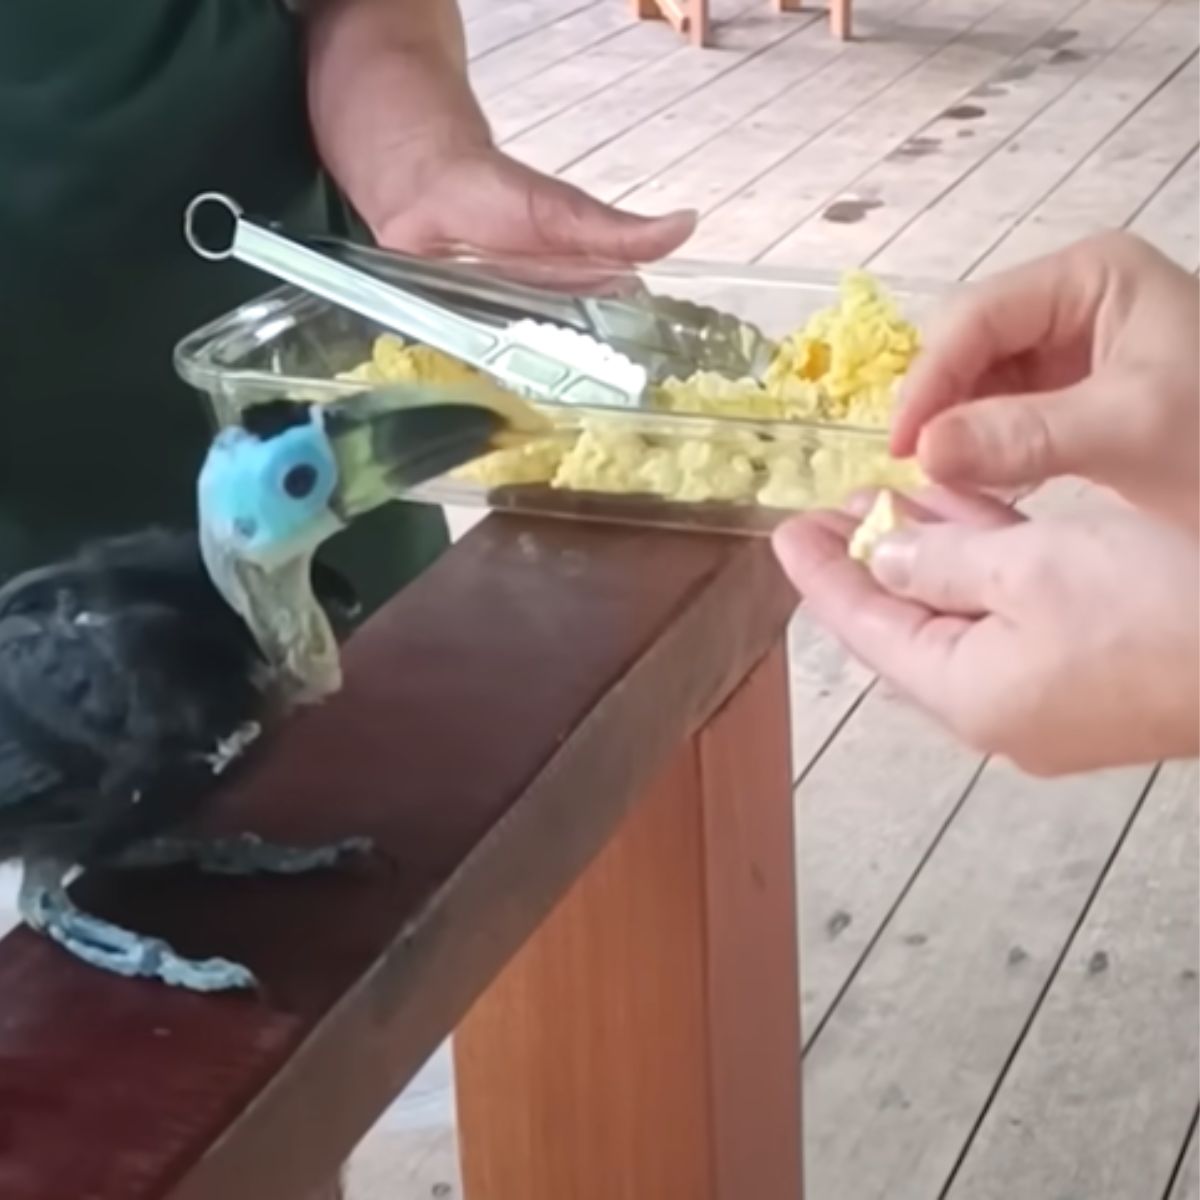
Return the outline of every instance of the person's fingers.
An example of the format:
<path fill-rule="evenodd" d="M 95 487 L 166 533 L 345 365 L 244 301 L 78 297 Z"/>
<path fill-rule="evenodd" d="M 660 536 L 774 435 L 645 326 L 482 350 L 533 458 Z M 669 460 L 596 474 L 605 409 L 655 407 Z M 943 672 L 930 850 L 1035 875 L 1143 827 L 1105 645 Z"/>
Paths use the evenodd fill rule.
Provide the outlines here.
<path fill-rule="evenodd" d="M 1150 414 L 1139 410 L 1137 385 L 1097 375 L 1062 391 L 981 399 L 935 416 L 919 433 L 916 456 L 923 470 L 937 482 L 975 487 L 1035 485 L 1058 476 L 1073 474 L 1095 475 L 1109 463 L 1127 458 L 1134 451 L 1130 440 L 1141 437 L 1140 427 Z"/>
<path fill-rule="evenodd" d="M 930 515 L 930 519 L 964 524 L 976 528 L 1003 528 L 1020 522 L 1025 519 L 1007 503 L 990 495 L 933 484 L 918 491 L 907 501 L 915 508 Z"/>
<path fill-rule="evenodd" d="M 450 258 L 468 264 L 481 273 L 508 283 L 579 295 L 616 298 L 637 295 L 642 286 L 632 264 L 602 261 L 594 256 L 588 259 L 562 252 L 550 253 L 539 247 L 538 252 L 532 254 L 529 249 L 516 250 L 506 247 L 499 251 L 462 241 L 440 241 L 427 247 L 423 252 L 427 257 Z"/>
<path fill-rule="evenodd" d="M 1001 609 L 1006 604 L 1000 588 L 1005 552 L 1012 553 L 1012 541 L 1003 537 L 1010 530 L 993 528 L 975 528 L 957 524 L 941 523 L 909 526 L 881 538 L 874 547 L 869 562 L 870 573 L 889 593 L 918 603 L 934 611 L 969 616 L 980 616 Z"/>
<path fill-rule="evenodd" d="M 544 177 L 529 180 L 531 212 L 541 237 L 552 251 L 625 263 L 649 262 L 662 258 L 679 248 L 694 232 L 698 217 L 694 210 L 683 210 L 659 216 L 643 216 L 618 209 L 601 202 L 574 186 Z"/>
<path fill-rule="evenodd" d="M 898 458 L 913 455 L 921 429 L 935 414 L 978 395 L 981 380 L 1004 376 L 1005 364 L 1028 352 L 1061 352 L 1081 374 L 1088 362 L 1080 350 L 1089 344 L 1092 322 L 1103 293 L 1105 277 L 1104 262 L 1083 243 L 1070 251 L 1047 256 L 998 274 L 968 288 L 952 300 L 926 336 L 924 347 L 908 372 L 900 391 L 901 402 L 891 427 L 891 450 Z"/>
<path fill-rule="evenodd" d="M 858 523 L 854 516 L 844 511 L 828 509 L 810 510 L 804 514 L 804 518 L 807 522 L 818 525 L 846 541 L 850 539 Z"/>
<path fill-rule="evenodd" d="M 843 642 L 858 658 L 912 696 L 919 703 L 938 713 L 954 708 L 954 696 L 964 677 L 964 665 L 956 660 L 961 645 L 968 644 L 978 623 L 964 617 L 937 613 L 920 603 L 892 594 L 881 588 L 863 566 L 845 555 L 845 538 L 811 517 L 796 517 L 775 532 L 773 545 L 783 569 L 804 600 L 804 610 Z"/>

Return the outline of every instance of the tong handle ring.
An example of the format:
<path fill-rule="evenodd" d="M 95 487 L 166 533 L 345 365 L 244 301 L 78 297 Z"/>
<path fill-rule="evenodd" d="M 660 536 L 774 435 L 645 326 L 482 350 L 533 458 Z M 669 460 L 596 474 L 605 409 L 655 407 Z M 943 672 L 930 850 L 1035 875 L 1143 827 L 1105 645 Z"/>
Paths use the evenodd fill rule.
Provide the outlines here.
<path fill-rule="evenodd" d="M 190 248 L 201 258 L 211 261 L 224 261 L 234 257 L 234 244 L 238 225 L 244 215 L 241 206 L 229 196 L 219 192 L 206 192 L 198 195 L 189 202 L 184 214 L 184 236 Z M 205 240 L 197 230 L 197 221 L 202 211 L 207 209 L 212 212 L 218 209 L 223 210 L 231 219 L 227 245 L 217 245 Z"/>

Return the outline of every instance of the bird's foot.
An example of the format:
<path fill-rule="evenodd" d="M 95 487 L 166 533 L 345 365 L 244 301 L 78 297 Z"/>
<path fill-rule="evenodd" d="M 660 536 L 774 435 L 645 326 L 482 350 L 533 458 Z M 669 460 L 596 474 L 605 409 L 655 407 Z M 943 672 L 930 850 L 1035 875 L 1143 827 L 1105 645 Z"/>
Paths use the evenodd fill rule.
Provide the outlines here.
<path fill-rule="evenodd" d="M 222 958 L 194 960 L 181 956 L 164 940 L 140 935 L 80 910 L 67 895 L 59 874 L 27 869 L 18 902 L 22 916 L 31 927 L 49 937 L 77 958 L 93 966 L 126 977 L 157 978 L 166 983 L 194 991 L 207 992 L 255 988 L 255 976 L 244 966 Z"/>
<path fill-rule="evenodd" d="M 155 867 L 190 864 L 202 871 L 216 874 L 246 876 L 258 874 L 276 874 L 291 875 L 338 868 L 349 860 L 368 856 L 375 848 L 368 838 L 349 838 L 330 844 L 315 846 L 296 846 L 269 842 L 254 834 L 244 833 L 232 837 L 206 840 L 171 837 L 152 838 L 132 845 L 107 864 L 118 868 Z"/>

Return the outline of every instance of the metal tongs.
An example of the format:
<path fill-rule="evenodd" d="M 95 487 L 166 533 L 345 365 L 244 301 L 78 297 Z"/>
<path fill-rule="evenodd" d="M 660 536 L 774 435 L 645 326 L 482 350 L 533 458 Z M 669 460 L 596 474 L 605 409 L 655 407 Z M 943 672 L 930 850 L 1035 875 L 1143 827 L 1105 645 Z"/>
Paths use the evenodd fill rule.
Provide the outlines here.
<path fill-rule="evenodd" d="M 761 378 L 777 347 L 759 329 L 728 314 L 690 302 L 649 293 L 639 281 L 623 297 L 577 295 L 496 278 L 461 263 L 424 260 L 327 236 L 299 237 L 248 219 L 234 200 L 216 192 L 195 197 L 186 211 L 185 236 L 195 253 L 210 260 L 236 259 L 359 314 L 406 337 L 442 351 L 486 373 L 508 387 L 538 401 L 608 407 L 645 407 L 649 385 L 671 375 L 684 378 L 702 369 L 736 377 Z M 217 247 L 201 237 L 196 226 L 205 209 L 215 207 L 233 221 L 229 244 Z"/>

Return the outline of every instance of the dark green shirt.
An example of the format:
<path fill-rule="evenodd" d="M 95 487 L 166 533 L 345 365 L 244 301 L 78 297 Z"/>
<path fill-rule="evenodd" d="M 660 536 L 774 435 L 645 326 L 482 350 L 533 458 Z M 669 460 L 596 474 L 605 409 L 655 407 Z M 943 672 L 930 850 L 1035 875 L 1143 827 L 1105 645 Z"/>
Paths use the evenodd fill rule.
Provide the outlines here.
<path fill-rule="evenodd" d="M 256 212 L 348 233 L 348 215 L 317 164 L 307 124 L 300 29 L 277 0 L 4 0 L 0 4 L 0 576 L 64 551 L 84 538 L 156 522 L 194 523 L 194 481 L 210 432 L 202 402 L 173 375 L 172 350 L 181 335 L 271 286 L 264 277 L 234 264 L 215 265 L 196 259 L 181 240 L 182 214 L 189 198 L 205 189 L 225 190 Z M 444 544 L 444 524 L 433 509 L 392 504 L 335 541 L 327 556 L 348 571 L 372 607 L 431 560 Z"/>

